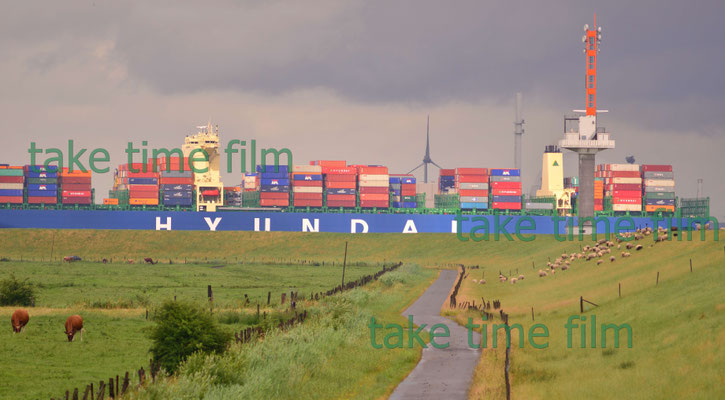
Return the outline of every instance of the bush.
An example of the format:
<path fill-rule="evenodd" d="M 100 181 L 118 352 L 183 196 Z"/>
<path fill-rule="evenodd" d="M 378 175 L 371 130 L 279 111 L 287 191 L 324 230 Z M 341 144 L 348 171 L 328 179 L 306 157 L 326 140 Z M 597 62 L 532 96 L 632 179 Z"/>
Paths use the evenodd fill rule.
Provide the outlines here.
<path fill-rule="evenodd" d="M 232 338 L 232 334 L 223 330 L 211 315 L 201 308 L 189 303 L 168 301 L 164 303 L 156 315 L 156 325 L 151 331 L 149 336 L 153 342 L 152 348 L 150 350 L 154 360 L 164 369 L 170 373 L 174 373 L 182 362 L 195 353 L 221 353 L 226 349 Z"/>
<path fill-rule="evenodd" d="M 18 281 L 12 273 L 9 278 L 0 281 L 0 306 L 33 306 L 35 302 L 35 290 L 33 284 L 27 281 L 28 280 Z"/>

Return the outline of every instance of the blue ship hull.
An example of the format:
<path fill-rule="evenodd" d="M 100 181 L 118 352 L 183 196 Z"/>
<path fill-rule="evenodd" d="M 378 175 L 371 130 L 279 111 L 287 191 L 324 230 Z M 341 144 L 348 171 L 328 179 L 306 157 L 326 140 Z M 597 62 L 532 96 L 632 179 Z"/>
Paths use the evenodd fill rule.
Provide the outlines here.
<path fill-rule="evenodd" d="M 413 214 L 299 213 L 277 212 L 193 212 L 171 211 L 112 211 L 90 210 L 22 210 L 2 209 L 0 213 L 0 228 L 96 229 L 162 230 L 209 231 L 272 231 L 305 232 L 366 233 L 456 233 L 457 225 L 454 215 Z M 468 234 L 472 228 L 477 227 L 479 236 L 487 231 L 493 236 L 497 230 L 505 241 L 504 231 L 514 236 L 519 223 L 519 230 L 523 235 L 540 234 L 554 234 L 555 224 L 552 216 L 464 215 L 461 232 Z M 603 233 L 607 223 L 612 233 L 618 220 L 621 232 L 653 225 L 653 219 L 644 217 L 626 218 L 632 222 L 603 216 L 597 225 L 598 232 Z M 566 232 L 567 225 L 577 226 L 577 218 L 560 219 L 558 233 Z M 687 220 L 672 218 L 672 226 L 687 226 Z M 666 228 L 665 222 L 660 221 L 659 225 Z M 488 222 L 488 227 L 483 229 L 484 221 Z"/>

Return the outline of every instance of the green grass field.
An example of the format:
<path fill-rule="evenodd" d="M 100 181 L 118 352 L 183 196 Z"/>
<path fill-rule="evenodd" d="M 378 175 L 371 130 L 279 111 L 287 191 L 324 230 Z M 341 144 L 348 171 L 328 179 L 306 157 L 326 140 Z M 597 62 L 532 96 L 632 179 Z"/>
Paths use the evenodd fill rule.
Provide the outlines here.
<path fill-rule="evenodd" d="M 348 245 L 346 280 L 378 270 L 383 262 L 403 261 L 424 266 L 479 265 L 464 282 L 459 300 L 499 299 L 512 320 L 529 328 L 533 306 L 536 320 L 550 329 L 549 349 L 513 348 L 512 381 L 514 398 L 646 398 L 679 397 L 721 398 L 725 368 L 722 283 L 725 260 L 722 244 L 709 236 L 707 241 L 659 243 L 650 248 L 651 238 L 642 242 L 646 247 L 629 258 L 596 266 L 594 261 L 576 261 L 571 269 L 543 279 L 535 273 L 563 252 L 572 253 L 591 241 L 560 242 L 542 234 L 534 241 L 463 242 L 449 234 L 369 234 L 365 235 L 264 232 L 202 232 L 5 230 L 0 247 L 0 267 L 0 279 L 11 273 L 41 284 L 27 332 L 0 344 L 0 382 L 26 381 L 36 379 L 42 383 L 31 389 L 26 384 L 0 385 L 0 398 L 43 397 L 136 368 L 148 362 L 145 311 L 173 296 L 206 304 L 206 285 L 213 286 L 216 314 L 230 330 L 255 322 L 256 302 L 272 290 L 272 306 L 262 309 L 280 316 L 279 293 L 297 290 L 304 295 L 339 284 L 345 241 Z M 305 306 L 315 317 L 289 332 L 274 334 L 258 344 L 236 348 L 218 359 L 194 358 L 179 376 L 131 396 L 142 398 L 192 398 L 287 397 L 299 392 L 301 397 L 334 398 L 384 398 L 413 367 L 421 351 L 371 351 L 365 319 L 372 315 L 389 322 L 403 322 L 399 313 L 419 295 L 436 275 L 433 269 L 408 266 L 390 285 L 378 282 L 366 288 Z M 634 349 L 566 349 L 563 326 L 568 316 L 577 313 L 579 295 L 598 304 L 599 308 L 587 308 L 586 316 L 596 313 L 599 322 L 630 323 L 634 332 Z M 502 398 L 501 351 L 486 350 L 476 371 L 470 398 Z M 87 332 L 84 342 L 66 343 L 61 321 L 72 312 L 88 313 Z M 94 262 L 62 264 L 59 257 L 76 254 L 87 260 L 114 259 L 114 265 Z M 527 276 L 515 285 L 498 283 L 498 273 Z M 115 354 L 105 362 L 98 359 L 95 345 Z M 472 312 L 446 312 L 462 323 Z M 157 265 L 138 265 L 143 256 L 161 260 Z M 13 308 L 0 308 L 0 317 L 7 318 Z M 472 282 L 483 277 L 489 282 L 483 286 Z M 245 307 L 242 301 L 246 292 L 252 303 Z M 689 272 L 689 258 L 693 258 L 694 272 Z M 622 299 L 618 298 L 618 283 L 622 283 Z M 660 282 L 655 288 L 656 272 L 660 271 Z M 132 258 L 136 264 L 118 263 Z M 58 323 L 57 334 L 50 327 Z M 49 263 L 51 246 L 54 261 Z"/>

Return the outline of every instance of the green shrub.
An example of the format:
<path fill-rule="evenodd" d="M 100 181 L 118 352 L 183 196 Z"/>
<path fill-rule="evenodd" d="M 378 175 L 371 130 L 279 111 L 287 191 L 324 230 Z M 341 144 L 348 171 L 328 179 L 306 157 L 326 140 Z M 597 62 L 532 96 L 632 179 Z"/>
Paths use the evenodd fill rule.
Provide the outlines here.
<path fill-rule="evenodd" d="M 179 364 L 195 353 L 221 353 L 226 349 L 232 338 L 232 334 L 224 330 L 208 312 L 195 305 L 189 303 L 168 301 L 164 303 L 156 315 L 156 325 L 150 332 L 150 338 L 154 342 L 150 351 L 154 360 L 164 369 L 170 373 L 174 373 L 177 369 Z"/>
<path fill-rule="evenodd" d="M 28 280 L 18 281 L 12 273 L 9 278 L 0 281 L 0 306 L 30 306 L 34 305 L 35 299 L 35 290 L 33 284 L 27 281 Z"/>

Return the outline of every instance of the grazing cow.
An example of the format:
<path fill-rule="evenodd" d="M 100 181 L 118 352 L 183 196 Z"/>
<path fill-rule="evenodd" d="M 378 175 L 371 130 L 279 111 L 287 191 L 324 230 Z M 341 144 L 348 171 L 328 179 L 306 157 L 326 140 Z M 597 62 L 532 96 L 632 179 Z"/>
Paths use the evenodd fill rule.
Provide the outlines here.
<path fill-rule="evenodd" d="M 155 264 L 152 258 L 148 257 L 146 257 L 145 259 L 144 257 L 144 262 L 146 262 L 148 264 Z"/>
<path fill-rule="evenodd" d="M 12 328 L 14 333 L 18 333 L 22 331 L 28 322 L 29 320 L 29 315 L 27 311 L 22 309 L 18 309 L 11 315 L 11 322 Z"/>
<path fill-rule="evenodd" d="M 83 339 L 83 318 L 79 315 L 73 315 L 68 317 L 65 323 L 65 332 L 68 338 L 68 342 L 72 342 L 75 334 L 79 331 L 81 332 L 81 342 Z"/>

